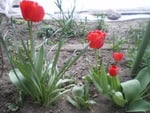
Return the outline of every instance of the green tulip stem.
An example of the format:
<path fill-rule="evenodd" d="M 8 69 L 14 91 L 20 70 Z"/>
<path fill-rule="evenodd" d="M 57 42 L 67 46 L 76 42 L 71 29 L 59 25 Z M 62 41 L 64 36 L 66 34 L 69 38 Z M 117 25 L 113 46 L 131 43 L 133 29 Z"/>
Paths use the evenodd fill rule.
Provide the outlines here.
<path fill-rule="evenodd" d="M 99 67 L 98 63 L 99 65 L 99 51 L 97 49 L 93 49 L 95 50 L 95 55 L 96 67 L 97 72 L 99 68 Z"/>
<path fill-rule="evenodd" d="M 145 52 L 145 50 L 148 45 L 150 38 L 150 20 L 149 23 L 148 23 L 146 31 L 143 39 L 141 43 L 140 48 L 137 54 L 136 59 L 131 72 L 131 76 L 133 76 L 133 78 L 136 74 L 138 69 L 138 67 L 140 64 L 142 60 L 142 58 Z"/>
<path fill-rule="evenodd" d="M 30 44 L 29 48 L 31 48 L 28 50 L 31 50 L 31 55 L 33 58 L 35 49 L 34 46 L 34 41 L 32 31 L 32 22 L 30 21 L 28 21 L 28 25 L 29 33 L 29 41 L 30 41 L 28 45 Z"/>

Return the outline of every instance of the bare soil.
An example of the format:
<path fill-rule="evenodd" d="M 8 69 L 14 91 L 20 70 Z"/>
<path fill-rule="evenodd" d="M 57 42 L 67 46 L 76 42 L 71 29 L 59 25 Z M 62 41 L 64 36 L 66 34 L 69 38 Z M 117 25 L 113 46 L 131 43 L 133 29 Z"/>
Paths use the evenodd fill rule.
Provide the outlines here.
<path fill-rule="evenodd" d="M 26 97 L 23 101 L 23 105 L 19 109 L 19 110 L 13 112 L 8 109 L 8 104 L 17 102 L 18 98 L 18 91 L 14 85 L 13 85 L 9 79 L 8 74 L 9 68 L 10 70 L 9 64 L 8 66 L 6 61 L 5 64 L 5 69 L 3 75 L 0 79 L 0 113 L 125 113 L 126 108 L 121 108 L 115 105 L 109 100 L 107 99 L 102 95 L 97 92 L 94 87 L 91 86 L 90 92 L 91 96 L 91 98 L 95 100 L 97 103 L 97 105 L 91 106 L 90 109 L 86 109 L 88 110 L 83 109 L 79 110 L 70 105 L 66 100 L 65 96 L 61 98 L 55 103 L 51 106 L 47 107 L 42 106 L 35 103 L 28 97 Z M 130 26 L 135 27 L 139 26 L 139 24 L 144 24 L 149 20 L 147 19 L 135 19 L 137 20 L 132 20 L 120 22 L 112 22 L 106 23 L 108 26 L 107 39 L 110 41 L 114 31 L 116 33 L 121 37 L 125 37 L 126 32 L 128 31 Z M 89 73 L 88 70 L 88 66 L 87 62 L 85 58 L 87 57 L 92 60 L 93 64 L 94 63 L 93 56 L 94 52 L 92 50 L 88 50 L 88 52 L 79 59 L 77 63 L 72 66 L 68 72 L 68 73 L 73 75 L 74 78 L 77 83 L 81 83 L 82 79 L 81 78 Z M 130 69 L 125 65 L 126 61 L 126 59 L 124 59 L 120 65 L 121 68 L 120 73 L 120 77 L 121 81 L 125 81 L 129 79 L 131 79 L 130 76 Z M 8 31 L 10 37 L 14 36 L 13 35 L 11 28 L 12 29 L 10 22 L 5 19 L 3 20 L 5 20 L 2 25 L 0 29 L 4 32 Z M 71 55 L 73 51 L 70 51 L 70 49 L 66 49 L 61 52 L 60 60 L 58 65 L 62 65 L 67 58 Z M 21 35 L 18 36 L 18 38 L 22 37 L 26 37 L 26 24 L 17 24 L 16 29 L 20 31 L 21 31 Z M 105 62 L 111 55 L 111 51 L 108 49 L 102 49 L 102 56 Z M 74 45 L 81 43 L 78 39 L 74 38 L 70 38 L 67 43 Z M 35 24 L 33 29 L 39 28 L 39 24 Z M 90 23 L 88 24 L 93 26 L 96 24 L 94 23 Z M 122 51 L 126 54 L 126 50 Z M 38 42 L 41 39 L 37 39 Z M 42 24 L 41 22 L 40 25 Z"/>

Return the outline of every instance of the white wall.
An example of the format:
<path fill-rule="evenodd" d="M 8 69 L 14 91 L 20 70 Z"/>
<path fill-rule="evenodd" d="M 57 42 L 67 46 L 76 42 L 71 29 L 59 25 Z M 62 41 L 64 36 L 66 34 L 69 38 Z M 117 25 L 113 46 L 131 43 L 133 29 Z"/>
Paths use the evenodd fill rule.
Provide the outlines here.
<path fill-rule="evenodd" d="M 113 9 L 127 9 L 144 8 L 149 8 L 150 10 L 150 0 L 76 0 L 76 11 L 94 10 L 98 10 Z M 47 11 L 51 12 L 58 11 L 58 10 L 55 4 L 54 3 L 55 0 L 35 0 L 41 2 L 43 4 Z M 62 0 L 62 3 L 64 11 L 66 11 L 72 7 L 74 3 L 74 0 Z"/>
<path fill-rule="evenodd" d="M 80 11 L 95 10 L 116 9 L 114 10 L 119 9 L 128 9 L 143 8 L 141 9 L 145 8 L 150 10 L 150 0 L 76 0 L 76 11 Z M 46 13 L 54 14 L 52 13 L 59 11 L 54 2 L 57 0 L 33 0 L 39 2 L 39 4 L 41 4 L 45 9 Z M 2 3 L 3 5 L 3 1 L 5 6 L 6 7 L 4 12 L 6 13 L 4 14 L 9 14 L 9 12 L 14 12 L 18 13 L 21 11 L 18 9 L 12 10 L 11 5 L 12 1 L 15 1 L 13 0 L 0 0 L 0 8 Z M 63 10 L 65 11 L 69 11 L 67 10 L 71 9 L 74 4 L 74 0 L 62 0 Z M 19 2 L 21 0 L 14 0 Z M 1 10 L 1 7 L 0 9 Z M 1 12 L 3 11 L 0 11 Z"/>

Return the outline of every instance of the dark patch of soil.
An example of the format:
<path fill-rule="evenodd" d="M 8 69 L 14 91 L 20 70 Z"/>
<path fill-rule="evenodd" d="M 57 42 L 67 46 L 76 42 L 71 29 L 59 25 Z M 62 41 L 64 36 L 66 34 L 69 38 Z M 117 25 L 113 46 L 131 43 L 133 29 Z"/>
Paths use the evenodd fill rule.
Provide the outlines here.
<path fill-rule="evenodd" d="M 44 107 L 40 105 L 33 103 L 30 98 L 25 98 L 25 99 L 22 106 L 19 110 L 14 112 L 15 113 L 125 113 L 125 108 L 120 108 L 114 105 L 111 101 L 107 99 L 102 95 L 96 92 L 95 88 L 91 86 L 91 98 L 93 98 L 97 103 L 97 105 L 91 106 L 90 109 L 86 110 L 79 110 L 73 107 L 69 104 L 66 101 L 66 99 L 67 98 L 63 97 L 57 101 L 57 102 L 52 105 L 48 107 Z M 6 65 L 5 71 L 0 79 L 0 113 L 11 113 L 13 112 L 8 109 L 8 105 L 11 103 L 15 103 L 18 99 L 18 92 L 14 85 L 10 82 L 8 75 L 9 67 L 6 62 L 5 66 Z M 88 51 L 87 53 L 80 58 L 78 62 L 71 67 L 69 72 L 67 73 L 74 75 L 74 78 L 77 83 L 83 82 L 81 78 L 89 73 L 88 70 L 88 64 L 85 58 L 87 57 L 93 61 L 92 63 L 94 63 L 93 56 L 94 52 L 92 51 Z M 140 23 L 144 23 L 148 20 L 142 19 L 138 20 L 137 18 L 137 20 L 133 20 L 121 22 L 115 22 L 107 23 L 109 27 L 108 28 L 108 34 L 107 38 L 111 40 L 112 34 L 113 32 L 117 32 L 119 36 L 124 36 L 130 25 L 131 26 L 136 27 Z M 130 79 L 129 73 L 129 69 L 125 66 L 126 61 L 123 61 L 121 65 L 120 76 L 121 81 L 125 81 L 129 79 Z M 67 58 L 72 54 L 72 52 L 67 50 L 61 52 L 60 60 L 58 65 L 62 65 Z M 11 30 L 12 28 L 9 21 L 4 21 L 3 26 L 0 28 L 4 28 L 2 33 L 8 32 L 11 38 L 13 34 Z M 21 35 L 17 37 L 26 37 L 26 24 L 18 24 L 15 28 L 21 32 Z M 111 54 L 111 51 L 107 50 L 102 50 L 102 56 L 104 57 L 104 61 L 108 61 L 107 60 Z M 81 43 L 76 39 L 73 38 L 68 41 L 68 43 L 74 44 Z M 38 27 L 38 24 L 34 24 L 34 29 Z M 37 41 L 39 40 L 40 41 L 38 38 Z M 124 53 L 126 52 L 125 50 Z"/>

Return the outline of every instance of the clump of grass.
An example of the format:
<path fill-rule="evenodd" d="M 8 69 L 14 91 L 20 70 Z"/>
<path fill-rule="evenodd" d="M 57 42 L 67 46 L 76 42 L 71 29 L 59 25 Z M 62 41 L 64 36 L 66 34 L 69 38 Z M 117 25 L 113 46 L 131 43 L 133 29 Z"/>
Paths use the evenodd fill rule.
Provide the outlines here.
<path fill-rule="evenodd" d="M 91 105 L 95 105 L 97 103 L 95 101 L 90 99 L 89 90 L 89 88 L 88 83 L 84 85 L 75 85 L 72 89 L 71 91 L 72 95 L 71 96 L 67 96 L 67 100 L 70 104 L 78 109 L 86 109 L 90 108 Z"/>
<path fill-rule="evenodd" d="M 143 39 L 144 34 L 146 30 L 144 25 L 139 24 L 139 27 L 135 28 L 134 27 L 130 27 L 129 31 L 127 32 L 126 37 L 128 39 L 128 43 L 129 43 L 131 47 L 129 47 L 128 52 L 128 62 L 127 66 L 132 67 L 133 67 L 133 65 L 135 61 L 137 52 L 138 52 L 140 45 Z M 150 55 L 149 47 L 150 49 L 150 46 L 147 47 L 149 48 L 147 48 L 145 53 L 142 59 L 142 61 L 138 67 L 138 71 L 139 70 L 146 66 L 147 65 L 146 61 L 148 60 L 146 59 L 150 57 L 149 53 Z"/>
<path fill-rule="evenodd" d="M 70 11 L 66 12 L 62 9 L 62 0 L 56 0 L 56 2 L 55 3 L 58 8 L 60 12 L 60 16 L 59 14 L 60 18 L 59 19 L 55 19 L 55 20 L 57 24 L 60 29 L 60 36 L 68 38 L 74 37 L 78 37 L 82 35 L 85 35 L 85 29 L 86 21 L 84 22 L 82 22 L 78 24 L 75 19 L 74 17 L 76 5 L 76 0 L 74 0 L 74 3 L 72 9 Z"/>
<path fill-rule="evenodd" d="M 53 21 L 52 24 L 53 25 L 47 25 L 40 30 L 38 34 L 39 37 L 44 37 L 46 38 L 51 37 L 51 34 L 55 33 L 57 38 L 73 38 L 77 37 L 76 38 L 80 37 L 85 36 L 86 32 L 86 29 L 87 19 L 83 20 L 85 21 L 78 21 L 78 23 L 75 19 L 75 15 L 74 17 L 76 5 L 76 0 L 74 0 L 74 3 L 72 9 L 68 10 L 70 11 L 65 12 L 62 7 L 63 6 L 62 1 L 63 0 L 56 0 L 55 3 L 59 10 L 58 16 L 57 18 L 53 18 L 52 20 Z M 51 26 L 52 26 L 54 27 L 52 28 Z"/>
<path fill-rule="evenodd" d="M 140 25 L 135 28 L 136 27 L 130 27 L 129 31 L 127 32 L 126 37 L 128 45 L 128 49 L 127 54 L 128 57 L 126 57 L 128 61 L 127 64 L 128 67 L 132 68 L 131 71 L 132 76 L 131 74 L 132 78 L 133 77 L 139 72 L 146 67 L 148 67 L 149 64 L 148 64 L 150 60 L 150 46 L 149 35 L 148 37 L 149 33 L 148 28 L 150 24 L 149 23 L 147 27 L 146 28 L 145 22 L 144 24 L 138 24 Z M 147 31 L 146 29 L 147 28 Z"/>
<path fill-rule="evenodd" d="M 105 19 L 106 15 L 102 13 L 100 14 L 96 14 L 97 20 L 97 22 L 96 29 L 103 30 L 103 31 L 107 31 L 107 26 L 105 22 Z"/>
<path fill-rule="evenodd" d="M 112 45 L 111 49 L 112 47 L 112 51 L 121 51 L 123 46 L 126 42 L 124 38 L 122 37 L 116 36 L 118 35 L 113 34 L 112 40 L 113 39 Z"/>
<path fill-rule="evenodd" d="M 150 22 L 149 22 L 146 28 L 146 30 L 143 36 L 143 38 L 140 44 L 139 51 L 138 49 L 137 55 L 135 59 L 135 61 L 132 68 L 132 76 L 133 76 L 138 73 L 138 66 L 142 64 L 141 63 L 145 62 L 143 63 L 145 64 L 144 67 L 146 66 L 150 67 L 148 66 L 150 57 L 149 52 L 150 54 L 149 48 L 150 50 L 149 42 L 150 44 L 150 37 L 149 39 L 150 35 L 150 31 L 149 33 L 150 27 Z M 144 56 L 147 55 L 149 56 Z M 148 55 L 147 53 L 148 51 Z"/>
<path fill-rule="evenodd" d="M 54 37 L 55 29 L 53 26 L 47 25 L 45 25 L 42 27 L 41 28 L 38 32 L 38 37 L 41 38 L 51 38 L 53 35 Z"/>

